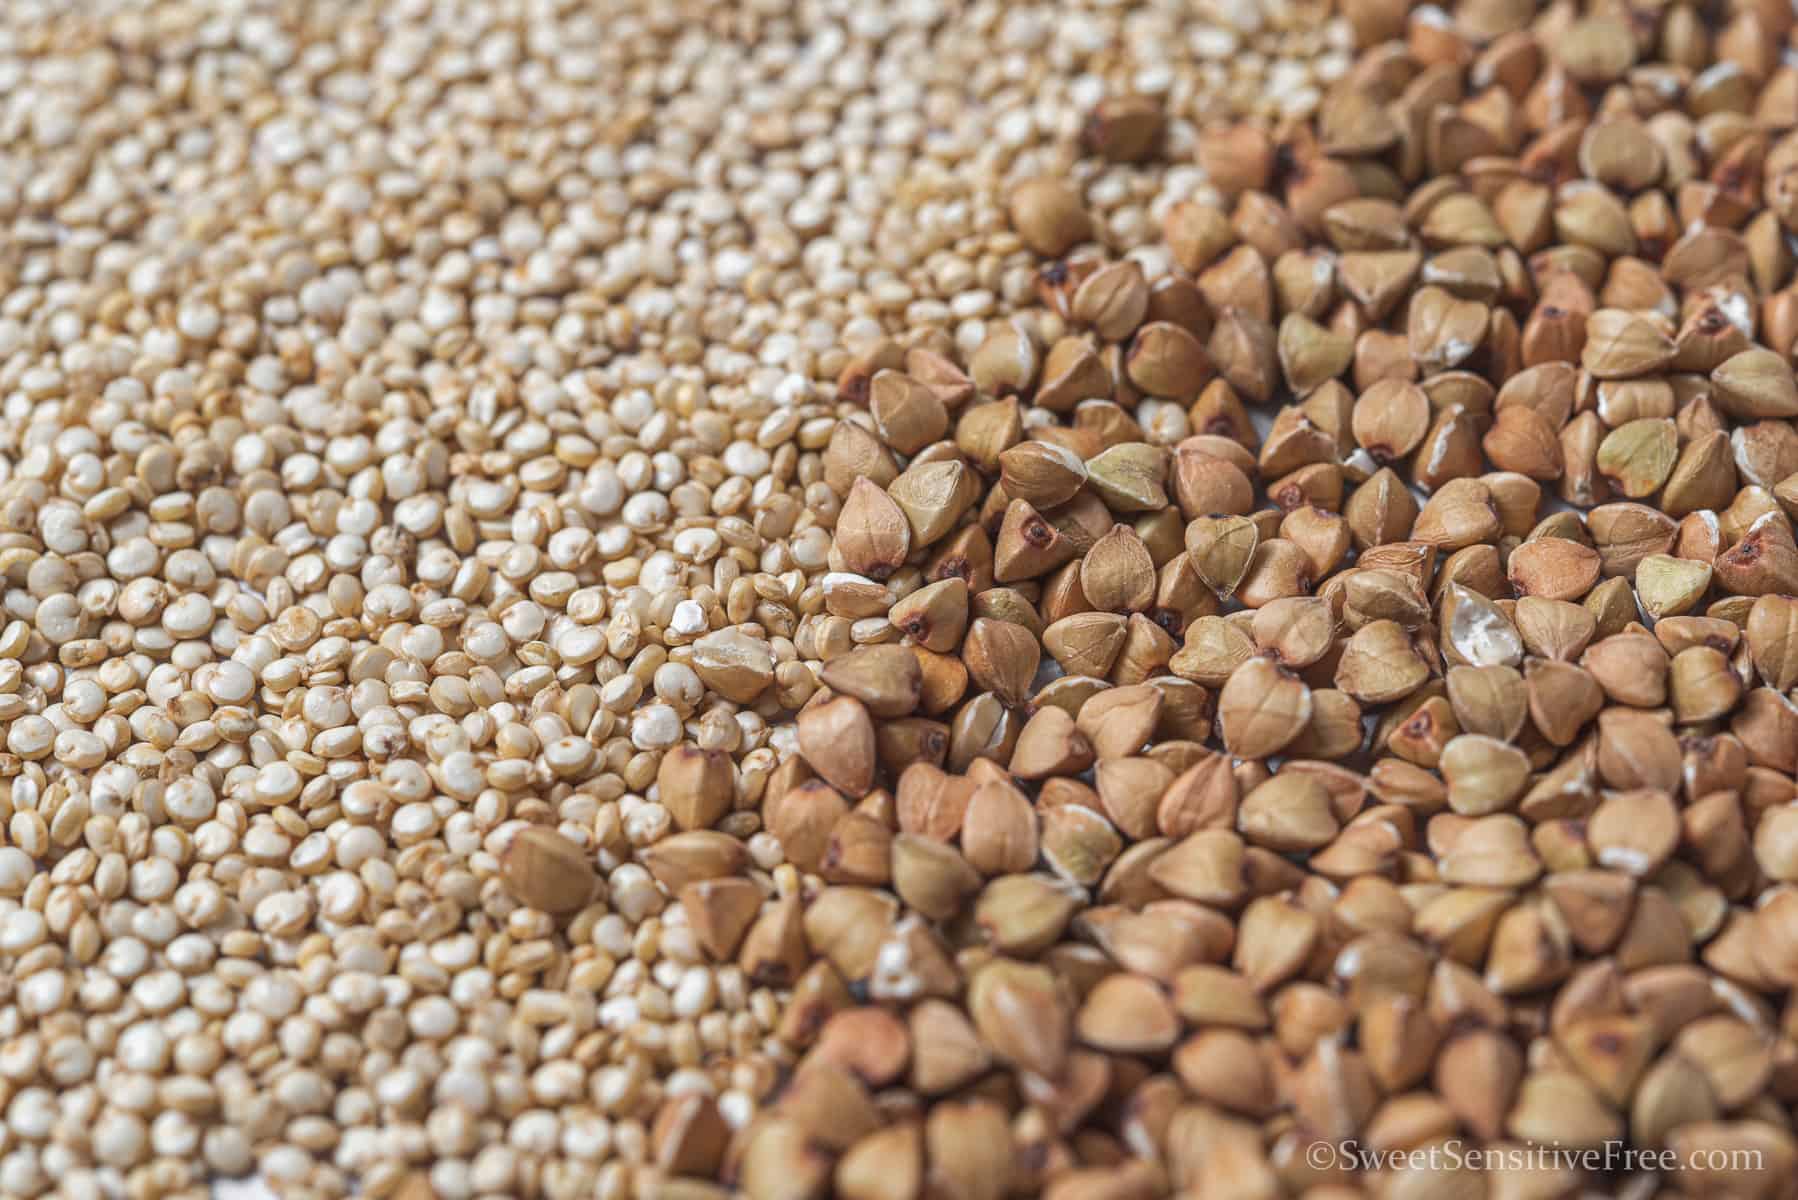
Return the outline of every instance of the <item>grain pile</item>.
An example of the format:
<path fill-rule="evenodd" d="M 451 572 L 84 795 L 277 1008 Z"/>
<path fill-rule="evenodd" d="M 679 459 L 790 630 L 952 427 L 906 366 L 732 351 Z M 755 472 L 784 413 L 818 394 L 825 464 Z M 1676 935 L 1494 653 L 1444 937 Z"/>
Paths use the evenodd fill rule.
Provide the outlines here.
<path fill-rule="evenodd" d="M 1086 112 L 1106 94 L 1159 96 L 1189 144 L 1199 113 L 1304 111 L 1348 65 L 1351 37 L 1304 5 L 1136 6 L 285 1 L 265 4 L 18 0 L 0 11 L 0 519 L 0 1108 L 0 1195 L 204 1196 L 208 1178 L 256 1175 L 282 1196 L 624 1196 L 655 1191 L 653 1123 L 672 1097 L 710 1097 L 726 1124 L 747 1124 L 797 1053 L 777 1032 L 786 992 L 711 954 L 668 883 L 688 824 L 712 822 L 760 889 L 801 889 L 758 811 L 772 771 L 793 749 L 791 713 L 814 691 L 831 511 L 821 469 L 847 344 L 929 325 L 976 346 L 989 319 L 1028 300 L 1034 264 L 1007 229 L 1003 197 L 1014 178 L 1072 161 Z M 1195 169 L 1081 164 L 1117 248 L 1154 238 L 1161 208 L 1191 193 Z"/>
<path fill-rule="evenodd" d="M 1784 5 L 1547 8 L 1499 1 L 1441 11 L 1347 4 L 1365 51 L 1306 122 L 1212 124 L 1195 147 L 1210 194 L 1169 206 L 1158 246 L 1126 257 L 1085 246 L 1102 229 L 1076 179 L 1041 173 L 1009 191 L 1011 226 L 1039 262 L 1035 306 L 997 325 L 972 351 L 933 331 L 862 346 L 838 383 L 868 410 L 835 430 L 823 462 L 839 511 L 823 601 L 841 633 L 797 729 L 804 769 L 783 766 L 762 810 L 807 889 L 744 920 L 744 968 L 795 982 L 783 1026 L 806 1053 L 767 1110 L 717 1159 L 752 1196 L 1103 1198 L 1333 1196 L 1791 1195 L 1798 1074 L 1798 704 L 1798 451 L 1792 234 L 1798 231 L 1798 74 L 1777 55 L 1793 23 Z M 1094 108 L 1082 141 L 1100 159 L 1155 155 L 1164 121 L 1152 100 L 1114 96 Z M 705 1107 L 694 1100 L 657 1126 L 677 1138 Z"/>
<path fill-rule="evenodd" d="M 1779 58 L 1793 21 L 1780 3 L 1404 3 L 876 4 L 277 3 L 261 6 L 12 4 L 0 20 L 0 617 L 0 1195 L 163 1197 L 253 1172 L 281 1196 L 944 1196 L 1561 1196 L 1583 1187 L 1770 1197 L 1791 1186 L 1798 1075 L 1798 707 L 1798 451 L 1792 232 L 1798 231 L 1798 75 Z M 1423 1149 L 1458 1144 L 1670 1147 L 1681 1162 L 1657 1177 L 1416 1162 L 1359 1173 L 1316 1146 Z"/>

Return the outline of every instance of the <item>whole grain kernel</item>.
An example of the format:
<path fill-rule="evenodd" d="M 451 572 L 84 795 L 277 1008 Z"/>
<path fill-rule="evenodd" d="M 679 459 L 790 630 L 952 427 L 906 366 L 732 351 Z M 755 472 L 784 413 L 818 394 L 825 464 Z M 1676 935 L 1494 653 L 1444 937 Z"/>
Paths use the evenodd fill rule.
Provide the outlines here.
<path fill-rule="evenodd" d="M 1037 253 L 1053 257 L 1061 255 L 1091 235 L 1090 218 L 1079 196 L 1064 183 L 1040 176 L 1022 183 L 1012 192 L 1009 201 L 1011 219 L 1021 238 Z"/>
<path fill-rule="evenodd" d="M 1087 602 L 1100 611 L 1130 612 L 1146 610 L 1155 598 L 1155 567 L 1149 551 L 1133 530 L 1120 524 L 1095 542 L 1080 562 L 1080 585 Z"/>
<path fill-rule="evenodd" d="M 1305 851 L 1320 848 L 1337 835 L 1338 827 L 1327 790 L 1315 778 L 1284 771 L 1242 797 L 1237 816 L 1238 829 L 1249 842 L 1280 851 Z"/>
<path fill-rule="evenodd" d="M 1679 450 L 1677 432 L 1672 421 L 1664 418 L 1641 418 L 1618 426 L 1603 439 L 1597 450 L 1595 465 L 1617 494 L 1632 499 L 1648 496 L 1659 490 L 1668 479 L 1674 467 Z"/>
<path fill-rule="evenodd" d="M 1585 595 L 1598 580 L 1600 565 L 1598 553 L 1590 547 L 1565 538 L 1549 536 L 1531 540 L 1513 549 L 1507 567 L 1508 578 L 1521 595 L 1557 600 L 1576 600 Z"/>
<path fill-rule="evenodd" d="M 1407 632 L 1396 621 L 1376 620 L 1357 630 L 1344 646 L 1335 674 L 1335 686 L 1362 703 L 1386 703 L 1408 696 L 1424 683 L 1429 674 L 1429 667 L 1420 657 Z"/>
<path fill-rule="evenodd" d="M 528 827 L 517 830 L 501 858 L 503 875 L 509 891 L 522 903 L 549 913 L 564 913 L 585 905 L 596 890 L 597 878 L 590 856 L 568 839 L 555 831 L 539 827 Z"/>
<path fill-rule="evenodd" d="M 1452 739 L 1442 750 L 1440 768 L 1448 788 L 1448 803 L 1455 812 L 1470 816 L 1482 816 L 1510 808 L 1528 784 L 1531 774 L 1529 759 L 1521 750 L 1497 738 L 1477 733 L 1465 733 Z"/>
<path fill-rule="evenodd" d="M 1713 573 L 1711 566 L 1704 562 L 1658 554 L 1647 556 L 1637 564 L 1635 581 L 1639 600 L 1644 611 L 1653 618 L 1675 617 L 1691 611 L 1696 607 L 1710 586 Z"/>
<path fill-rule="evenodd" d="M 1266 657 L 1251 657 L 1230 672 L 1218 696 L 1218 716 L 1222 738 L 1233 753 L 1246 758 L 1261 758 L 1275 753 L 1299 735 L 1311 718 L 1311 688 Z"/>

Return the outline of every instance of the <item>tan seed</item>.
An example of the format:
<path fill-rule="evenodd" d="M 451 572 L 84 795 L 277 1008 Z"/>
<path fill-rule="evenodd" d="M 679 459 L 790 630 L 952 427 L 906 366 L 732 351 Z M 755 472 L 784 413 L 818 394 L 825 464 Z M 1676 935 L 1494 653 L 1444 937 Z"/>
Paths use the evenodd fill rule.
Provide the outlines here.
<path fill-rule="evenodd" d="M 1524 676 L 1511 666 L 1495 664 L 1484 666 L 1455 666 L 1446 675 L 1446 690 L 1458 725 L 1465 733 L 1483 735 L 1506 743 L 1515 738 L 1528 718 L 1529 693 Z"/>
<path fill-rule="evenodd" d="M 1506 1130 L 1514 1136 L 1537 1142 L 1547 1142 L 1593 1149 L 1618 1138 L 1622 1132 L 1622 1121 L 1582 1076 L 1566 1071 L 1541 1071 L 1526 1076 L 1519 1087 L 1516 1101 L 1506 1120 Z"/>
<path fill-rule="evenodd" d="M 1039 780 L 1054 775 L 1074 775 L 1086 769 L 1094 760 L 1093 746 L 1085 734 L 1075 727 L 1074 719 L 1062 708 L 1047 706 L 1037 710 L 1021 730 L 1010 761 L 1010 772 L 1025 780 Z"/>
<path fill-rule="evenodd" d="M 948 534 L 962 514 L 977 501 L 979 485 L 973 473 L 960 460 L 917 463 L 910 467 L 888 486 L 887 494 L 903 512 L 908 522 L 914 547 L 929 545 Z"/>
<path fill-rule="evenodd" d="M 1154 562 L 1141 540 L 1129 526 L 1118 524 L 1096 542 L 1081 561 L 1080 576 L 1081 588 L 1089 603 L 1099 610 L 1125 613 L 1145 611 L 1154 601 L 1156 578 Z"/>
<path fill-rule="evenodd" d="M 1238 1031 L 1220 1029 L 1201 1032 L 1180 1045 L 1174 1056 L 1175 1071 L 1190 1091 L 1200 1099 L 1233 1112 L 1253 1117 L 1261 1117 L 1272 1105 L 1276 1095 L 1273 1081 L 1269 1078 L 1267 1064 L 1254 1039 Z"/>
<path fill-rule="evenodd" d="M 963 851 L 970 865 L 987 877 L 1025 871 L 1034 865 L 1040 847 L 1036 816 L 1028 800 L 1018 788 L 1008 782 L 991 782 L 978 785 L 968 803 L 961 830 Z"/>
<path fill-rule="evenodd" d="M 1050 179 L 1039 177 L 1020 184 L 1011 194 L 1009 206 L 1012 225 L 1028 246 L 1037 253 L 1050 257 L 1058 257 L 1091 235 L 1091 222 L 1079 197 L 1070 187 Z"/>
<path fill-rule="evenodd" d="M 1328 602 L 1315 597 L 1287 597 L 1271 601 L 1255 611 L 1250 626 L 1259 651 L 1289 669 L 1300 670 L 1319 661 L 1334 647 L 1336 640 L 1336 622 Z"/>
<path fill-rule="evenodd" d="M 1218 716 L 1224 741 L 1233 754 L 1247 758 L 1262 758 L 1276 753 L 1299 735 L 1311 718 L 1312 704 L 1310 688 L 1264 656 L 1245 661 L 1229 675 L 1219 695 Z"/>
<path fill-rule="evenodd" d="M 1676 349 L 1672 338 L 1644 317 L 1624 309 L 1602 308 L 1592 313 L 1588 319 L 1585 346 L 1581 359 L 1582 365 L 1596 377 L 1602 379 L 1618 379 L 1650 374 L 1664 369 L 1672 362 Z"/>
<path fill-rule="evenodd" d="M 969 589 L 966 582 L 958 576 L 927 584 L 894 603 L 888 614 L 888 621 L 920 647 L 941 654 L 955 650 L 959 645 L 968 620 Z"/>
<path fill-rule="evenodd" d="M 1600 562 L 1597 552 L 1589 547 L 1564 538 L 1542 537 L 1525 543 L 1512 552 L 1507 568 L 1507 576 L 1520 595 L 1562 600 L 1577 600 L 1588 592 L 1598 580 Z"/>
<path fill-rule="evenodd" d="M 1059 620 L 1044 630 L 1042 645 L 1063 669 L 1073 675 L 1102 678 L 1109 674 L 1123 646 L 1126 636 L 1127 620 L 1121 613 L 1077 613 Z"/>
<path fill-rule="evenodd" d="M 884 370 L 874 376 L 870 386 L 869 409 L 882 440 L 901 454 L 910 456 L 943 437 L 949 428 L 949 417 L 944 405 L 934 392 L 923 383 L 900 371 Z"/>
<path fill-rule="evenodd" d="M 1166 1051 L 1179 1036 L 1180 1022 L 1168 997 L 1158 984 L 1144 977 L 1118 973 L 1102 981 L 1085 999 L 1077 1016 L 1075 1028 L 1081 1040 L 1097 1049 L 1120 1054 L 1154 1054 Z"/>
<path fill-rule="evenodd" d="M 685 830 L 705 828 L 714 824 L 729 811 L 735 794 L 735 774 L 730 757 L 721 751 L 710 751 L 688 746 L 677 746 L 664 755 L 657 774 L 658 801 L 668 809 L 678 828 Z"/>
<path fill-rule="evenodd" d="M 525 826 L 515 833 L 500 859 L 501 873 L 508 892 L 520 903 L 547 913 L 558 914 L 570 912 L 585 906 L 597 891 L 598 882 L 592 856 L 567 838 L 553 830 L 539 826 Z"/>
<path fill-rule="evenodd" d="M 872 787 L 877 763 L 874 728 L 868 709 L 852 695 L 840 695 L 826 701 L 809 705 L 797 718 L 799 748 L 813 769 L 833 786 L 849 796 L 860 797 Z"/>
<path fill-rule="evenodd" d="M 1721 651 L 1707 645 L 1694 645 L 1680 651 L 1671 662 L 1668 679 L 1675 719 L 1683 724 L 1714 720 L 1726 715 L 1736 707 L 1744 692 L 1742 681 L 1728 657 Z"/>
<path fill-rule="evenodd" d="M 1459 584 L 1450 584 L 1442 593 L 1439 612 L 1444 652 L 1455 660 L 1474 667 L 1514 666 L 1522 660 L 1524 647 L 1515 625 L 1489 599 Z"/>
<path fill-rule="evenodd" d="M 1098 758 L 1109 759 L 1135 754 L 1149 741 L 1161 716 L 1165 704 L 1164 691 L 1145 684 L 1111 689 L 1095 694 L 1080 707 L 1077 716 L 1078 729 L 1087 736 Z"/>
<path fill-rule="evenodd" d="M 1791 365 L 1776 353 L 1760 346 L 1737 353 L 1712 371 L 1711 378 L 1720 405 L 1731 415 L 1741 420 L 1783 419 L 1798 415 L 1798 386 L 1795 382 Z"/>
<path fill-rule="evenodd" d="M 1596 461 L 1598 470 L 1618 493 L 1631 499 L 1639 499 L 1653 494 L 1668 480 L 1678 457 L 1679 448 L 1677 432 L 1671 419 L 1644 418 L 1626 423 L 1608 433 L 1598 447 Z"/>
<path fill-rule="evenodd" d="M 1095 778 L 1105 815 L 1127 836 L 1138 839 L 1154 836 L 1158 801 L 1174 781 L 1175 771 L 1169 766 L 1150 757 L 1121 757 L 1099 761 Z"/>
<path fill-rule="evenodd" d="M 694 882 L 681 890 L 679 898 L 688 920 L 701 946 L 714 961 L 728 962 L 734 959 L 743 937 L 757 916 L 764 897 L 760 887 L 747 878 L 721 878 Z"/>
<path fill-rule="evenodd" d="M 1283 772 L 1249 792 L 1243 799 L 1238 814 L 1238 829 L 1249 842 L 1282 852 L 1303 852 L 1321 848 L 1337 835 L 1338 825 L 1328 792 L 1317 779 L 1308 775 Z"/>
<path fill-rule="evenodd" d="M 1089 150 L 1113 162 L 1140 162 L 1154 154 L 1161 137 L 1164 121 L 1160 106 L 1153 97 L 1129 95 L 1106 98 L 1095 106 L 1082 130 L 1082 141 Z"/>
<path fill-rule="evenodd" d="M 927 838 L 901 832 L 892 839 L 890 875 L 895 892 L 912 908 L 935 920 L 946 920 L 958 913 L 965 901 L 980 888 L 981 877 L 953 846 Z"/>
<path fill-rule="evenodd" d="M 1168 469 L 1167 454 L 1161 448 L 1139 442 L 1127 442 L 1110 447 L 1086 462 L 1090 486 L 1114 512 L 1142 512 L 1159 510 L 1168 503 L 1164 487 Z"/>
<path fill-rule="evenodd" d="M 1255 640 L 1238 623 L 1219 616 L 1205 616 L 1187 626 L 1184 645 L 1172 657 L 1168 666 L 1179 677 L 1210 687 L 1223 687 L 1240 667 L 1256 654 Z"/>
<path fill-rule="evenodd" d="M 1429 667 L 1418 655 L 1409 635 L 1397 622 L 1382 620 L 1365 625 L 1352 636 L 1344 647 L 1335 674 L 1336 687 L 1362 703 L 1385 703 L 1400 699 L 1412 693 L 1429 678 Z"/>
<path fill-rule="evenodd" d="M 1002 484 L 1007 495 L 1039 508 L 1052 507 L 1071 499 L 1085 483 L 1087 476 L 1086 464 L 1069 449 L 1049 442 L 1027 440 L 1003 452 L 999 457 Z"/>
<path fill-rule="evenodd" d="M 1044 967 L 999 958 L 976 972 L 969 985 L 968 1009 L 980 1037 L 1000 1061 L 1050 1077 L 1058 1075 L 1066 1059 L 1073 1020 L 1065 997 L 1054 976 Z"/>
<path fill-rule="evenodd" d="M 1212 367 L 1203 345 L 1191 332 L 1171 322 L 1153 321 L 1137 329 L 1125 361 L 1125 369 L 1131 383 L 1146 394 L 1191 404 L 1212 376 Z"/>
<path fill-rule="evenodd" d="M 1109 264 L 1086 279 L 1075 292 L 1071 314 L 1075 321 L 1091 327 L 1098 336 L 1109 342 L 1123 342 L 1143 323 L 1149 303 L 1149 289 L 1140 264 L 1132 260 Z"/>
<path fill-rule="evenodd" d="M 1640 878 L 1649 876 L 1667 861 L 1678 844 L 1682 828 L 1678 812 L 1666 793 L 1651 789 L 1614 793 L 1604 799 L 1588 820 L 1587 837 L 1593 848 L 1598 864 Z"/>
<path fill-rule="evenodd" d="M 1692 611 L 1698 604 L 1709 587 L 1712 576 L 1712 566 L 1703 562 L 1657 554 L 1645 557 L 1636 567 L 1636 588 L 1643 609 L 1653 618 L 1673 617 Z"/>
<path fill-rule="evenodd" d="M 836 1193 L 848 1200 L 901 1200 L 918 1195 L 922 1186 L 923 1154 L 922 1131 L 916 1122 L 903 1122 L 871 1133 L 861 1139 L 835 1164 L 833 1180 Z"/>
<path fill-rule="evenodd" d="M 991 1065 L 991 1053 L 966 1015 L 957 1007 L 941 1000 L 925 999 L 911 1009 L 908 1018 L 913 1054 L 910 1082 L 922 1095 L 931 1096 L 952 1091 L 986 1071 Z"/>
<path fill-rule="evenodd" d="M 1521 750 L 1494 737 L 1473 733 L 1464 733 L 1450 740 L 1442 751 L 1440 768 L 1448 787 L 1449 805 L 1455 812 L 1470 816 L 1484 816 L 1510 808 L 1521 795 L 1531 776 L 1530 761 Z"/>
<path fill-rule="evenodd" d="M 858 478 L 851 489 L 837 521 L 834 544 L 847 570 L 878 580 L 885 580 L 904 563 L 911 546 L 911 528 L 899 506 L 883 491 L 867 478 Z"/>
<path fill-rule="evenodd" d="M 981 617 L 970 623 L 962 650 L 963 658 L 975 683 L 986 690 L 992 691 L 1008 704 L 1021 704 L 1027 697 L 1040 660 L 1041 646 L 1028 629 L 1012 622 Z"/>

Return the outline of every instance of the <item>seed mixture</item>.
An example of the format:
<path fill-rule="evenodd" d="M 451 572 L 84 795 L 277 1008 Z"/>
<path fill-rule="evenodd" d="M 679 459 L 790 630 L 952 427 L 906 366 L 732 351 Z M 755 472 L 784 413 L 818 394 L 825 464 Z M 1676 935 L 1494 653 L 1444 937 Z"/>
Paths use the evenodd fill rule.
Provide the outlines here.
<path fill-rule="evenodd" d="M 1783 3 L 1263 2 L 1104 4 L 502 2 L 44 3 L 0 16 L 0 734 L 0 1196 L 185 1197 L 246 1175 L 281 1196 L 1062 1197 L 1787 1196 L 1794 1185 L 1798 969 L 1798 385 L 1794 381 L 1798 86 Z M 1416 1151 L 1449 1144 L 1669 1149 L 1677 1165 L 1651 1173 L 1407 1160 L 1366 1170 L 1317 1146 Z"/>
<path fill-rule="evenodd" d="M 1035 264 L 1006 226 L 1005 187 L 1054 163 L 1085 173 L 1088 210 L 1117 248 L 1154 240 L 1161 207 L 1191 193 L 1200 168 L 1082 160 L 1081 124 L 1107 95 L 1156 97 L 1176 144 L 1206 115 L 1309 112 L 1353 55 L 1349 23 L 1305 2 L 1107 5 L 770 3 L 9 0 L 0 14 L 0 475 L 0 1196 L 206 1196 L 209 1180 L 253 1178 L 280 1196 L 613 1197 L 655 1194 L 674 1166 L 654 1123 L 682 1097 L 706 1097 L 727 1127 L 747 1126 L 798 1054 L 777 1032 L 788 991 L 707 950 L 668 880 L 691 850 L 670 835 L 711 824 L 752 892 L 801 890 L 759 809 L 822 663 L 814 643 L 830 541 L 821 468 L 849 343 L 930 325 L 977 346 L 990 319 L 1029 300 Z"/>

